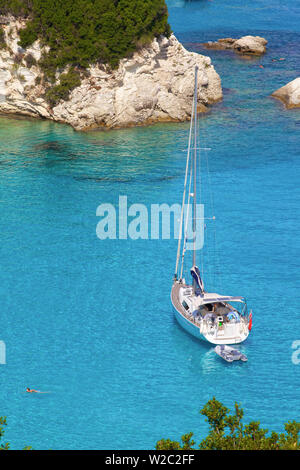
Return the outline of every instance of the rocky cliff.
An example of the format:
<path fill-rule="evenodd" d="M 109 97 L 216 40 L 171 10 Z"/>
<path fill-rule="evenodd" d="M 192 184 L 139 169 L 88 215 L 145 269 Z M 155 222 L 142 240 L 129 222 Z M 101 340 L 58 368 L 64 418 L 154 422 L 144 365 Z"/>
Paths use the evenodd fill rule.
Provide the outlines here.
<path fill-rule="evenodd" d="M 25 50 L 18 45 L 19 30 L 26 25 L 24 20 L 17 20 L 12 17 L 2 23 L 5 43 L 0 49 L 0 113 L 6 113 L 45 118 L 60 122 L 69 123 L 75 130 L 84 130 L 101 127 L 112 128 L 141 125 L 161 121 L 183 121 L 190 118 L 194 80 L 194 66 L 199 65 L 199 78 L 198 97 L 199 111 L 205 111 L 209 105 L 222 99 L 221 81 L 213 66 L 209 57 L 189 52 L 178 42 L 174 35 L 169 38 L 161 37 L 153 41 L 150 45 L 135 52 L 132 57 L 120 61 L 119 67 L 115 70 L 103 65 L 91 65 L 87 71 L 81 78 L 81 84 L 72 91 L 67 101 L 61 101 L 52 108 L 45 98 L 45 88 L 43 84 L 43 73 L 38 63 L 43 51 L 38 41 Z M 57 84 L 61 74 L 57 73 Z"/>

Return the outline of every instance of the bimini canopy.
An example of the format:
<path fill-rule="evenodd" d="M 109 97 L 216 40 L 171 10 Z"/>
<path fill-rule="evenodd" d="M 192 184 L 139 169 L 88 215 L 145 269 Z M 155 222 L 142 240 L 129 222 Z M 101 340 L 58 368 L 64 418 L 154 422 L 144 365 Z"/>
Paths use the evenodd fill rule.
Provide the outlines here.
<path fill-rule="evenodd" d="M 228 296 L 223 296 L 218 294 L 210 293 L 205 293 L 203 297 L 201 298 L 200 302 L 201 304 L 205 304 L 221 302 L 239 302 L 246 303 L 244 297 Z"/>

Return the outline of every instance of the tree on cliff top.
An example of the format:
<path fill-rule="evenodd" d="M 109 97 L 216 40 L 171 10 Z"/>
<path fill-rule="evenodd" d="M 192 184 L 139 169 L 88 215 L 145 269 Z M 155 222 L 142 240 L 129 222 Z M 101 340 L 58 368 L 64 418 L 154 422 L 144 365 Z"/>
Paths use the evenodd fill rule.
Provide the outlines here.
<path fill-rule="evenodd" d="M 39 39 L 42 46 L 49 46 L 48 52 L 43 54 L 38 63 L 44 73 L 45 97 L 53 108 L 60 100 L 67 100 L 71 91 L 80 85 L 81 77 L 90 64 L 100 63 L 109 65 L 113 68 L 117 67 L 120 59 L 127 57 L 140 47 L 147 45 L 156 37 L 162 35 L 169 36 L 171 32 L 168 22 L 168 14 L 165 0 L 0 0 L 0 15 L 11 14 L 16 17 L 27 18 L 26 27 L 20 30 L 20 46 L 24 49 L 32 44 L 35 40 Z M 0 30 L 0 47 L 5 47 L 4 35 Z M 59 84 L 57 78 L 57 71 L 60 75 Z"/>
<path fill-rule="evenodd" d="M 113 67 L 117 66 L 120 59 L 127 56 L 139 47 L 151 42 L 153 38 L 162 35 L 170 36 L 170 28 L 168 22 L 168 14 L 165 0 L 0 0 L 0 14 L 6 14 L 10 13 L 16 16 L 28 17 L 26 28 L 20 31 L 20 45 L 25 48 L 39 38 L 43 44 L 50 46 L 50 51 L 42 60 L 45 69 L 54 71 L 67 65 L 85 67 L 92 63 L 98 62 L 109 64 Z"/>

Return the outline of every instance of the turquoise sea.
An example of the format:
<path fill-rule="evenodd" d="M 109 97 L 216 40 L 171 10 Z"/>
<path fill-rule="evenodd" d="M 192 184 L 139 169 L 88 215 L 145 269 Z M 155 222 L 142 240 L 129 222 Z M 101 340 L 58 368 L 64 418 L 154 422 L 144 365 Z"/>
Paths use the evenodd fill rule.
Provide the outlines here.
<path fill-rule="evenodd" d="M 100 203 L 118 204 L 119 195 L 127 195 L 129 204 L 181 203 L 188 124 L 161 124 L 148 127 L 107 132 L 76 133 L 68 126 L 42 121 L 0 118 L 0 339 L 6 343 L 6 365 L 0 365 L 0 415 L 6 415 L 8 422 L 5 438 L 15 448 L 31 445 L 37 449 L 152 449 L 161 437 L 179 438 L 183 433 L 193 431 L 197 441 L 205 436 L 208 427 L 198 412 L 213 395 L 231 409 L 236 401 L 244 407 L 246 420 L 260 420 L 264 427 L 281 432 L 286 421 L 300 418 L 299 407 L 300 366 L 292 362 L 292 342 L 300 340 L 299 295 L 299 182 L 300 110 L 285 110 L 282 104 L 269 96 L 273 91 L 298 76 L 300 54 L 299 5 L 293 0 L 234 1 L 216 0 L 188 1 L 168 0 L 170 22 L 174 32 L 187 49 L 209 55 L 222 79 L 224 99 L 200 119 L 203 141 L 213 150 L 208 153 L 215 207 L 220 273 L 212 260 L 206 280 L 212 288 L 227 294 L 246 296 L 253 313 L 253 331 L 241 348 L 248 356 L 248 363 L 227 364 L 217 357 L 210 346 L 195 340 L 179 327 L 173 316 L 169 298 L 176 253 L 176 240 L 98 240 L 96 209 Z M 205 51 L 199 43 L 227 36 L 239 37 L 246 34 L 262 35 L 269 41 L 267 55 L 247 61 L 225 51 Z M 27 386 L 52 393 L 35 395 L 23 393 Z"/>

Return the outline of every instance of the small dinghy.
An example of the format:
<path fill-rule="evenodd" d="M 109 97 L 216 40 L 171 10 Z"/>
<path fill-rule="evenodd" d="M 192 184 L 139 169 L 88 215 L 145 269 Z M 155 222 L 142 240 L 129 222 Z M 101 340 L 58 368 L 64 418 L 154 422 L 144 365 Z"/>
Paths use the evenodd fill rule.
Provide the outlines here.
<path fill-rule="evenodd" d="M 248 360 L 247 357 L 238 350 L 231 347 L 227 345 L 217 345 L 214 349 L 216 353 L 217 354 L 221 357 L 228 362 L 232 362 L 237 360 L 241 360 L 244 362 Z"/>

